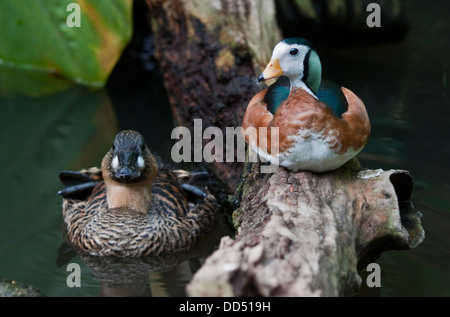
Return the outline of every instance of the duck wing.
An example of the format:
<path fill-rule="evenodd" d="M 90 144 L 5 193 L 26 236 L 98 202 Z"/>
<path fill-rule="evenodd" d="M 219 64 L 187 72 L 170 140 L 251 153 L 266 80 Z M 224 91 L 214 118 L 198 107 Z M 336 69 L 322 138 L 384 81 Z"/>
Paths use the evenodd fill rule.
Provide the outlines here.
<path fill-rule="evenodd" d="M 342 87 L 334 83 L 327 80 L 322 80 L 319 89 L 318 93 L 316 95 L 319 100 L 327 105 L 332 110 L 334 114 L 337 118 L 342 119 L 342 114 L 348 110 L 348 103 L 346 98 L 342 90 Z"/>
<path fill-rule="evenodd" d="M 164 216 L 177 217 L 184 217 L 188 213 L 189 209 L 188 201 L 174 174 L 168 170 L 160 169 L 152 187 L 152 203 L 151 207 L 152 211 Z"/>
<path fill-rule="evenodd" d="M 288 78 L 282 75 L 275 83 L 268 87 L 268 88 L 263 100 L 267 106 L 267 110 L 274 114 L 283 101 L 287 99 L 289 95 L 290 91 L 290 82 Z"/>
<path fill-rule="evenodd" d="M 92 192 L 94 188 L 100 181 L 97 177 L 93 176 L 88 173 L 73 171 L 59 171 L 58 175 L 65 188 L 56 193 L 64 198 L 82 200 L 86 199 Z"/>
<path fill-rule="evenodd" d="M 331 108 L 335 116 L 341 119 L 343 114 L 348 110 L 348 105 L 347 100 L 342 91 L 342 87 L 330 81 L 322 79 L 317 96 L 317 98 Z M 285 76 L 281 76 L 277 81 L 268 88 L 263 100 L 266 105 L 268 110 L 273 114 L 288 97 L 290 93 L 290 80 Z"/>

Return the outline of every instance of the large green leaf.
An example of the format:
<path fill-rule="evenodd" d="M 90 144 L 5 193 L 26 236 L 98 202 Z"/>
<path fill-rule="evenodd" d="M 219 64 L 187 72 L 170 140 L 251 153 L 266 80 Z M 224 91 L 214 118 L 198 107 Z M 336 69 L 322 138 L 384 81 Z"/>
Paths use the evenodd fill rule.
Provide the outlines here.
<path fill-rule="evenodd" d="M 61 78 L 92 87 L 102 87 L 131 37 L 132 31 L 132 0 L 1 0 L 0 5 L 0 86 L 1 92 L 10 92 L 27 88 L 34 94 L 38 88 L 48 92 L 48 85 L 52 85 Z M 80 27 L 71 26 L 66 21 L 76 21 L 76 10 L 67 6 L 72 3 L 79 5 L 79 15 Z M 31 73 L 33 80 L 32 88 L 20 81 L 27 73 Z M 38 84 L 36 78 L 41 72 L 44 76 L 44 81 L 47 85 Z M 20 76 L 14 76 L 15 71 L 19 71 Z M 61 83 L 54 86 L 61 88 Z"/>

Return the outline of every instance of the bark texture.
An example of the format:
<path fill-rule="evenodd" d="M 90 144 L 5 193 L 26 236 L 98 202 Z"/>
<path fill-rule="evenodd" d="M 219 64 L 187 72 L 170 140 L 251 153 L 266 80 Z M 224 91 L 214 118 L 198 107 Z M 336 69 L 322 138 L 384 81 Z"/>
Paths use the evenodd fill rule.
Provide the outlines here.
<path fill-rule="evenodd" d="M 422 242 L 425 235 L 420 223 L 421 214 L 414 211 L 411 202 L 413 179 L 407 171 L 399 170 L 382 171 L 362 169 L 355 158 L 337 171 L 320 174 L 308 172 L 289 172 L 283 168 L 272 174 L 260 174 L 258 164 L 254 165 L 251 172 L 246 176 L 240 209 L 235 211 L 235 221 L 239 228 L 236 238 L 224 237 L 218 250 L 211 255 L 189 284 L 187 290 L 190 296 L 346 296 L 355 294 L 361 285 L 361 279 L 357 271 L 373 261 L 385 250 L 413 248 Z"/>
<path fill-rule="evenodd" d="M 247 104 L 257 91 L 255 67 L 260 71 L 269 58 L 273 47 L 280 38 L 275 19 L 274 5 L 271 1 L 249 0 L 146 0 L 150 8 L 152 17 L 152 26 L 155 36 L 155 53 L 160 65 L 171 104 L 176 126 L 184 126 L 193 131 L 193 119 L 202 119 L 203 130 L 209 126 L 220 127 L 225 137 L 225 127 L 239 127 Z M 210 170 L 221 180 L 229 193 L 234 193 L 241 174 L 243 164 L 235 161 L 231 163 L 223 162 L 211 162 Z M 205 139 L 202 143 L 207 143 L 211 140 Z"/>

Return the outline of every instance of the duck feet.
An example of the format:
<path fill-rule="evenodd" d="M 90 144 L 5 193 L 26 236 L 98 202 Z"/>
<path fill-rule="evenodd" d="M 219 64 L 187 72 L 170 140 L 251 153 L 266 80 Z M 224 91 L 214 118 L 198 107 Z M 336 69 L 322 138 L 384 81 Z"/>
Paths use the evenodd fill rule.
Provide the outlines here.
<path fill-rule="evenodd" d="M 59 171 L 59 177 L 65 188 L 57 192 L 57 194 L 65 198 L 76 199 L 84 199 L 88 197 L 92 192 L 94 188 L 100 181 L 95 179 L 95 175 L 91 176 L 89 172 L 63 171 Z"/>

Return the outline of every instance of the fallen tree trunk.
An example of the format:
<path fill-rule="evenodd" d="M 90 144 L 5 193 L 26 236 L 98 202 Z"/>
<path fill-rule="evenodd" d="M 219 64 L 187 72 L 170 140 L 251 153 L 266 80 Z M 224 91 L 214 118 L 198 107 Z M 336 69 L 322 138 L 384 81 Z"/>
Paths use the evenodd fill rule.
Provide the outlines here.
<path fill-rule="evenodd" d="M 421 214 L 413 210 L 411 202 L 413 179 L 407 171 L 399 170 L 382 171 L 362 169 L 355 158 L 337 171 L 320 174 L 308 172 L 289 172 L 283 168 L 272 174 L 261 174 L 257 163 L 247 176 L 243 188 L 243 198 L 240 209 L 235 211 L 235 219 L 239 228 L 235 238 L 224 237 L 218 250 L 211 255 L 189 284 L 187 290 L 190 296 L 346 296 L 355 294 L 362 282 L 357 270 L 364 268 L 386 250 L 413 248 L 422 242 L 425 235 L 420 223 Z"/>

